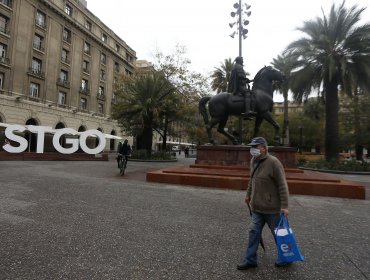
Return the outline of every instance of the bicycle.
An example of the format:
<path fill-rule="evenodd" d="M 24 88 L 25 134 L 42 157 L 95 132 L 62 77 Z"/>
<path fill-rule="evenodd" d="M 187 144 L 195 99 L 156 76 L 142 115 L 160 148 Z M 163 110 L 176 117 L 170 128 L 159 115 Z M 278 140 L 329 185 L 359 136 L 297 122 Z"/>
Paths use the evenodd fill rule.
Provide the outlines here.
<path fill-rule="evenodd" d="M 120 157 L 119 161 L 119 165 L 120 175 L 123 176 L 125 172 L 125 170 L 127 167 L 128 156 L 120 154 L 117 155 Z"/>

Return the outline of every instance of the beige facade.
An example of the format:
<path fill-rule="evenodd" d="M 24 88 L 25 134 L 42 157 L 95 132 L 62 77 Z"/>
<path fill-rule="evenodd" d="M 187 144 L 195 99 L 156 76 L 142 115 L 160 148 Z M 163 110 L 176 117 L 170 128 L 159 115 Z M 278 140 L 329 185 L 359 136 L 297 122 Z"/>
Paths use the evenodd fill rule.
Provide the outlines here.
<path fill-rule="evenodd" d="M 97 129 L 106 134 L 124 136 L 116 121 L 111 119 L 112 106 L 116 100 L 113 90 L 115 81 L 121 75 L 132 75 L 135 71 L 136 52 L 87 9 L 85 0 L 0 0 L 0 122 L 12 124 L 29 124 L 47 126 L 54 128 L 68 127 L 81 131 L 91 129 Z M 112 139 L 107 145 L 106 150 L 114 150 L 116 145 Z"/>

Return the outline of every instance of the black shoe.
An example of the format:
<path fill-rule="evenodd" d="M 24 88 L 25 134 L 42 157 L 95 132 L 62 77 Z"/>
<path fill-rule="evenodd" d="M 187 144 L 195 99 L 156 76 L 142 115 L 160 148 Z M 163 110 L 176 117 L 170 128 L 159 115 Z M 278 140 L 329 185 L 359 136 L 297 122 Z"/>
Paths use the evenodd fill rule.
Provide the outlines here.
<path fill-rule="evenodd" d="M 257 264 L 256 264 L 242 263 L 244 264 L 237 265 L 237 269 L 240 270 L 246 270 L 252 268 L 256 268 L 257 266 Z"/>
<path fill-rule="evenodd" d="M 279 263 L 275 262 L 275 267 L 279 267 L 277 268 L 284 267 L 289 267 L 292 263 L 291 262 L 287 262 Z"/>

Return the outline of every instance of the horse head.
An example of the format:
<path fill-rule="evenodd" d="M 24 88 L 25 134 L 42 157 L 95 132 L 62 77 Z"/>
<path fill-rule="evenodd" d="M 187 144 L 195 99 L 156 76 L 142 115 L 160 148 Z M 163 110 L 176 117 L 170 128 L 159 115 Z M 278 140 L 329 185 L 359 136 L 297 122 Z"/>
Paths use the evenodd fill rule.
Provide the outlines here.
<path fill-rule="evenodd" d="M 253 89 L 261 89 L 265 91 L 271 95 L 273 91 L 272 84 L 273 81 L 285 81 L 286 79 L 285 75 L 280 71 L 270 66 L 266 66 L 264 67 L 258 71 L 254 78 L 253 83 Z"/>

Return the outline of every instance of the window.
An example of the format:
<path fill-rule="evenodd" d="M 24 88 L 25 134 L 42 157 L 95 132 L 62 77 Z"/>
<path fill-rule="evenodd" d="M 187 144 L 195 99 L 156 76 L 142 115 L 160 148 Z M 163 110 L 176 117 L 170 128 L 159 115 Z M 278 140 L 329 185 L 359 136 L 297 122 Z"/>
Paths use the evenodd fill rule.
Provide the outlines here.
<path fill-rule="evenodd" d="M 85 60 L 83 62 L 83 66 L 82 67 L 84 72 L 89 73 L 89 62 Z"/>
<path fill-rule="evenodd" d="M 85 28 L 89 30 L 90 32 L 92 29 L 92 25 L 90 21 L 86 20 L 85 23 Z"/>
<path fill-rule="evenodd" d="M 70 16 L 72 16 L 73 12 L 73 9 L 71 5 L 67 3 L 66 2 L 65 9 L 65 13 L 69 15 Z"/>
<path fill-rule="evenodd" d="M 103 33 L 102 34 L 102 41 L 106 43 L 107 43 L 108 39 L 107 35 Z"/>
<path fill-rule="evenodd" d="M 104 97 L 104 87 L 100 86 L 99 85 L 98 93 L 98 97 Z"/>
<path fill-rule="evenodd" d="M 102 64 L 106 64 L 106 55 L 103 53 L 101 53 L 101 59 L 100 59 Z"/>
<path fill-rule="evenodd" d="M 0 43 L 0 58 L 6 58 L 7 49 L 7 45 Z"/>
<path fill-rule="evenodd" d="M 103 80 L 104 82 L 105 78 L 105 71 L 104 70 L 100 70 L 100 80 Z"/>
<path fill-rule="evenodd" d="M 43 44 L 44 38 L 41 36 L 37 34 L 35 34 L 33 43 L 33 47 L 41 51 L 44 51 Z"/>
<path fill-rule="evenodd" d="M 58 97 L 58 104 L 63 105 L 67 104 L 66 103 L 66 94 L 65 92 L 61 92 L 60 90 Z"/>
<path fill-rule="evenodd" d="M 68 72 L 64 70 L 61 70 L 60 75 L 60 80 L 63 81 L 68 81 Z"/>
<path fill-rule="evenodd" d="M 0 89 L 3 89 L 4 84 L 3 86 L 4 80 L 4 73 L 1 73 L 0 71 Z"/>
<path fill-rule="evenodd" d="M 0 15 L 0 32 L 5 33 L 6 35 L 7 31 L 7 28 L 9 20 L 7 17 L 1 14 Z"/>
<path fill-rule="evenodd" d="M 115 48 L 118 53 L 120 51 L 120 47 L 117 43 L 115 47 Z"/>
<path fill-rule="evenodd" d="M 117 95 L 114 93 L 113 92 L 112 99 L 112 103 L 116 103 L 117 101 Z"/>
<path fill-rule="evenodd" d="M 72 34 L 70 30 L 66 28 L 64 28 L 63 31 L 63 40 L 69 43 L 71 42 L 71 39 L 72 35 L 71 37 Z"/>
<path fill-rule="evenodd" d="M 114 67 L 115 72 L 119 72 L 120 69 L 119 64 L 118 62 L 115 62 Z"/>
<path fill-rule="evenodd" d="M 80 101 L 80 108 L 84 110 L 87 110 L 87 99 L 85 98 L 81 98 Z"/>
<path fill-rule="evenodd" d="M 81 84 L 81 89 L 83 90 L 87 90 L 88 88 L 88 80 L 84 79 L 82 79 Z"/>
<path fill-rule="evenodd" d="M 98 113 L 103 114 L 104 112 L 104 108 L 103 104 L 99 103 L 98 104 Z"/>
<path fill-rule="evenodd" d="M 91 52 L 91 45 L 87 42 L 85 40 L 84 45 L 84 51 L 86 54 L 90 54 Z"/>
<path fill-rule="evenodd" d="M 11 3 L 10 0 L 1 0 L 0 3 L 1 3 L 9 7 L 10 7 Z"/>
<path fill-rule="evenodd" d="M 38 10 L 37 9 L 36 16 L 36 25 L 40 27 L 45 28 L 46 26 L 46 15 L 42 12 Z"/>
<path fill-rule="evenodd" d="M 32 97 L 37 98 L 39 97 L 40 85 L 35 83 L 32 83 L 31 81 L 30 85 L 30 89 L 29 96 Z"/>
<path fill-rule="evenodd" d="M 32 61 L 32 65 L 31 68 L 33 73 L 39 73 L 41 72 L 42 62 L 41 60 L 34 57 L 33 57 Z"/>
<path fill-rule="evenodd" d="M 69 58 L 68 60 L 69 55 L 69 51 L 65 49 L 62 49 L 62 53 L 61 58 L 62 61 L 69 64 Z"/>

